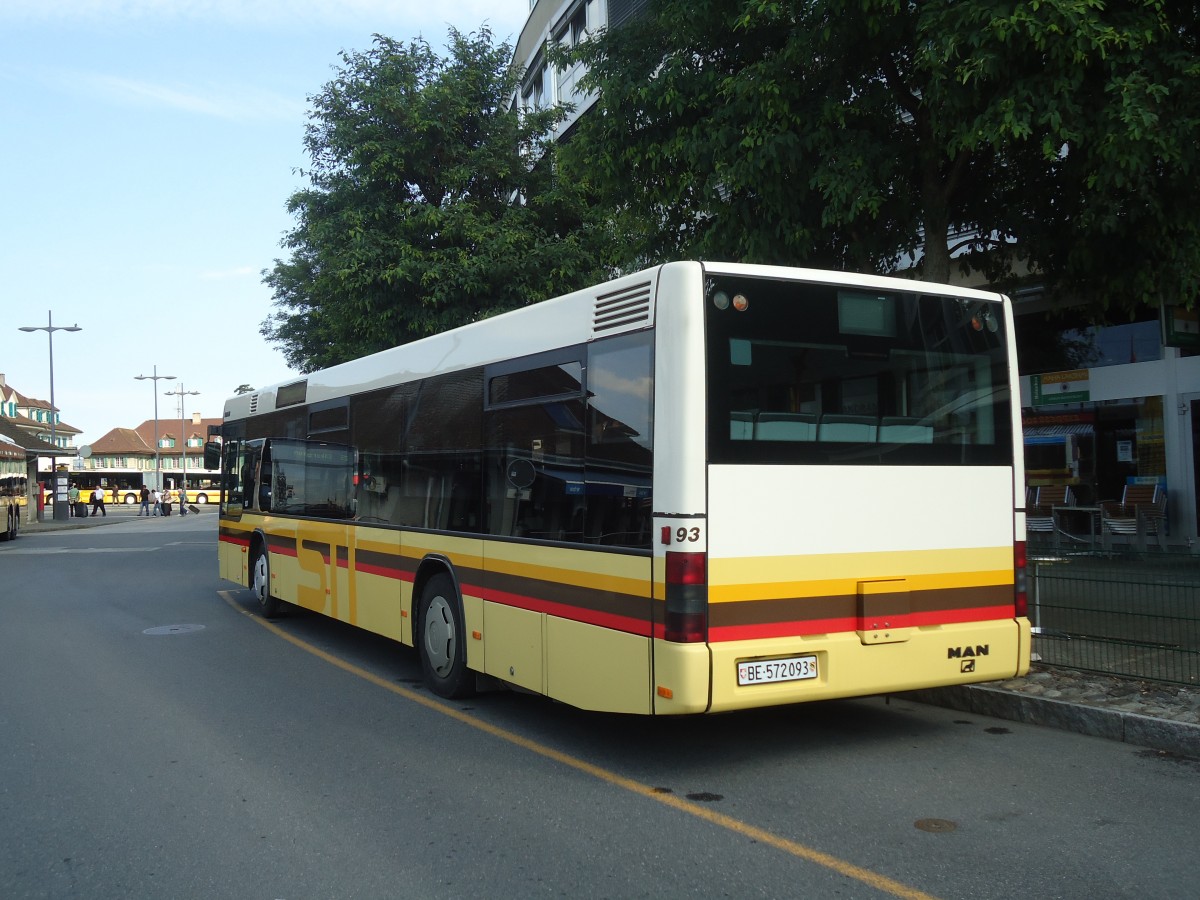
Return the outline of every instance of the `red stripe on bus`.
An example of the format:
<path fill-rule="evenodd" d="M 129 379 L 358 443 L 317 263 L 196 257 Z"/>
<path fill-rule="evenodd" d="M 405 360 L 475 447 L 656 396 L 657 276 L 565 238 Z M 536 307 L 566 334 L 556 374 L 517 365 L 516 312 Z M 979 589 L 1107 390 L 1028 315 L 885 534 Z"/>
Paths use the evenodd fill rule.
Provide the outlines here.
<path fill-rule="evenodd" d="M 399 568 L 363 562 L 356 558 L 354 568 L 355 573 L 370 574 L 412 583 L 416 575 L 411 571 Z"/>

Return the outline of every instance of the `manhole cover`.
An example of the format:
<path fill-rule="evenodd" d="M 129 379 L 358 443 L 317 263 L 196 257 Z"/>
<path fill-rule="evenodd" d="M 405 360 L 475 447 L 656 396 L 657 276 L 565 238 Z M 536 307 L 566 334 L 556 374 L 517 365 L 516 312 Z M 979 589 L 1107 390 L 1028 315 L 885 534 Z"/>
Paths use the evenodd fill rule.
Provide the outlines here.
<path fill-rule="evenodd" d="M 153 627 L 143 631 L 143 634 L 150 635 L 168 635 L 186 633 L 202 630 L 206 627 L 198 624 L 180 624 L 178 625 L 169 625 Z"/>

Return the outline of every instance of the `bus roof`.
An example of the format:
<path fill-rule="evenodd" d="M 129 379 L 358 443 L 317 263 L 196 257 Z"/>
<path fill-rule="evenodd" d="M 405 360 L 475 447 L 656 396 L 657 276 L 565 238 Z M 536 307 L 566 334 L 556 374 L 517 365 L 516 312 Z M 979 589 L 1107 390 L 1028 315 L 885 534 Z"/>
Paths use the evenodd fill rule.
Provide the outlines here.
<path fill-rule="evenodd" d="M 900 278 L 800 268 L 721 262 L 682 261 L 663 264 L 601 284 L 485 319 L 225 400 L 224 421 L 237 420 L 293 405 L 335 399 L 428 377 L 583 343 L 602 337 L 647 327 L 654 322 L 654 289 L 664 270 L 701 267 L 705 274 L 782 279 L 910 292 L 916 288 L 925 293 L 999 302 L 1001 294 Z"/>

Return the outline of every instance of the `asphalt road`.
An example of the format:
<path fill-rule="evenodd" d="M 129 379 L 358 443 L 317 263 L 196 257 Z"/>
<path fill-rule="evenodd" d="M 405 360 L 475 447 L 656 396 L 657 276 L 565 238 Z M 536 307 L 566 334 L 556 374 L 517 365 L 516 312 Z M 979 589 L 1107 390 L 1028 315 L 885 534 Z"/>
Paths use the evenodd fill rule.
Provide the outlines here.
<path fill-rule="evenodd" d="M 216 578 L 214 512 L 181 519 L 136 519 L 99 528 L 23 535 L 0 551 L 0 897 L 101 898 L 682 897 L 1174 898 L 1194 895 L 1200 834 L 1200 763 L 1110 741 L 881 698 L 704 718 L 651 720 L 584 713 L 522 693 L 496 692 L 451 704 L 423 690 L 416 655 L 403 647 L 300 611 L 267 626 L 251 612 L 249 594 Z"/>

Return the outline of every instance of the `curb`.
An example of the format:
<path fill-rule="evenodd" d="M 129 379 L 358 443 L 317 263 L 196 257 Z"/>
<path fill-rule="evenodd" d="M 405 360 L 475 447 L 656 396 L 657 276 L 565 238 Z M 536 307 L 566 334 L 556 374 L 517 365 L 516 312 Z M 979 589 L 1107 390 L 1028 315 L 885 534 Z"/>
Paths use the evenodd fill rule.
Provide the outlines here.
<path fill-rule="evenodd" d="M 913 691 L 895 695 L 918 702 L 1043 727 L 1050 727 L 1127 743 L 1189 757 L 1200 758 L 1200 725 L 1152 717 L 1126 711 L 1087 706 L 1027 695 L 985 686 L 971 685 Z"/>

